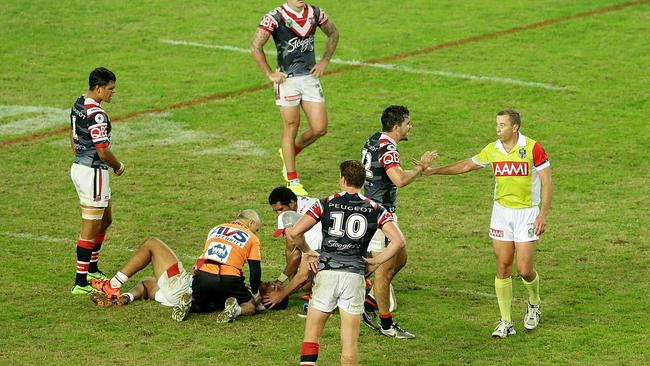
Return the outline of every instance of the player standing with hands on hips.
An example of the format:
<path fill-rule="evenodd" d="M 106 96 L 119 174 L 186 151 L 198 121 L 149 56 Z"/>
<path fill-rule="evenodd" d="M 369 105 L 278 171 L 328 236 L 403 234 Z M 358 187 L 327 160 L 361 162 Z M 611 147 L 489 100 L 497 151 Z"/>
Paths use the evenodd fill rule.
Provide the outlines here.
<path fill-rule="evenodd" d="M 75 158 L 71 168 L 71 176 L 77 192 L 81 206 L 82 222 L 81 234 L 76 242 L 77 254 L 75 284 L 70 291 L 74 294 L 88 294 L 96 292 L 87 282 L 91 279 L 107 280 L 107 278 L 98 268 L 99 253 L 107 230 L 112 223 L 111 194 L 108 169 L 112 168 L 117 176 L 123 175 L 125 169 L 124 165 L 110 149 L 111 139 L 111 121 L 101 105 L 102 102 L 110 103 L 115 92 L 116 75 L 106 68 L 100 67 L 93 70 L 89 76 L 89 91 L 77 99 L 72 108 L 70 117 L 71 127 L 70 142 Z"/>
<path fill-rule="evenodd" d="M 301 0 L 288 0 L 283 5 L 265 14 L 252 40 L 251 50 L 256 62 L 267 77 L 274 82 L 275 99 L 283 120 L 283 131 L 279 153 L 283 163 L 282 172 L 288 186 L 297 196 L 305 196 L 309 194 L 300 182 L 296 167 L 296 156 L 305 148 L 326 134 L 328 121 L 324 98 L 319 78 L 323 75 L 338 43 L 339 34 L 335 26 L 321 8 L 307 4 Z M 319 62 L 315 61 L 314 40 L 317 26 L 328 36 L 325 54 Z M 263 47 L 272 35 L 275 42 L 277 51 L 277 70 L 273 71 L 267 61 Z M 300 125 L 300 106 L 308 118 L 309 127 L 300 136 L 296 136 Z"/>
<path fill-rule="evenodd" d="M 491 336 L 503 338 L 516 333 L 511 319 L 512 281 L 511 276 L 514 256 L 516 256 L 517 271 L 529 293 L 527 310 L 524 320 L 524 327 L 529 330 L 536 329 L 541 317 L 539 289 L 540 275 L 534 270 L 534 257 L 536 245 L 540 235 L 544 233 L 547 227 L 547 216 L 552 202 L 552 185 L 550 165 L 547 155 L 540 143 L 520 133 L 521 119 L 519 113 L 513 110 L 504 110 L 497 113 L 496 126 L 497 140 L 487 145 L 479 154 L 474 157 L 441 167 L 425 169 L 424 174 L 455 175 L 492 165 L 496 183 L 489 235 L 492 239 L 496 261 L 497 273 L 495 279 L 495 287 L 501 318 Z"/>

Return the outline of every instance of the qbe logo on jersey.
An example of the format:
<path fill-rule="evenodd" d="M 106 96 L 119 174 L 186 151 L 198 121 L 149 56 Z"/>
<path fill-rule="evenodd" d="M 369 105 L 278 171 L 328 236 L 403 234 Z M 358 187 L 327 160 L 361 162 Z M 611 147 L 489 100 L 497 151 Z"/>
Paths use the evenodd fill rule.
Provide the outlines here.
<path fill-rule="evenodd" d="M 108 137 L 108 133 L 107 124 L 96 124 L 89 127 L 89 131 L 92 139 L 94 140 L 106 138 Z"/>

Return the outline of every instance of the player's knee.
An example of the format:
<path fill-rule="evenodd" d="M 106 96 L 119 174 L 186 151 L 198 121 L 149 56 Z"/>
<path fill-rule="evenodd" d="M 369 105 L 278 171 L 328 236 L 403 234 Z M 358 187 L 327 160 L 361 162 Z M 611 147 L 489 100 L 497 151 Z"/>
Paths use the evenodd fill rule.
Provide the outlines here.
<path fill-rule="evenodd" d="M 321 128 L 317 128 L 313 130 L 314 134 L 319 138 L 325 136 L 327 133 L 328 132 L 327 127 L 323 127 Z"/>
<path fill-rule="evenodd" d="M 497 277 L 503 279 L 503 278 L 507 278 L 511 276 L 512 268 L 513 267 L 506 265 L 508 264 L 503 264 L 501 265 L 497 265 Z"/>
<path fill-rule="evenodd" d="M 534 279 L 535 275 L 535 273 L 533 269 L 531 268 L 518 268 L 518 272 L 519 276 L 523 278 L 528 281 L 530 281 Z"/>
<path fill-rule="evenodd" d="M 153 247 L 159 245 L 160 241 L 157 237 L 151 236 L 147 238 L 143 244 L 144 245 L 149 247 Z"/>

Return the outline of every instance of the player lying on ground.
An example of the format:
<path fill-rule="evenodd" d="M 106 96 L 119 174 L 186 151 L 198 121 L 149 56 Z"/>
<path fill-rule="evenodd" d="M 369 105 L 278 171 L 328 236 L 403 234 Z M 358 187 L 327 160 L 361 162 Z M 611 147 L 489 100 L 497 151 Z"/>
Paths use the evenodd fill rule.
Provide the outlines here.
<path fill-rule="evenodd" d="M 116 274 L 109 280 L 92 279 L 91 284 L 99 293 L 91 295 L 91 299 L 99 305 L 104 306 L 113 305 L 125 305 L 139 299 L 154 299 L 165 306 L 173 307 L 172 318 L 178 321 L 185 319 L 191 303 L 192 297 L 191 282 L 193 273 L 184 271 L 182 264 L 174 252 L 162 241 L 155 237 L 148 237 L 143 243 Z M 125 282 L 136 273 L 148 266 L 152 265 L 154 277 L 145 277 L 140 282 L 125 293 L 121 294 L 120 290 Z"/>
<path fill-rule="evenodd" d="M 91 281 L 95 289 L 99 291 L 90 297 L 98 306 L 127 305 L 136 300 L 154 299 L 165 306 L 173 307 L 172 318 L 178 321 L 185 320 L 191 303 L 191 291 L 192 273 L 184 271 L 182 264 L 178 259 L 175 253 L 163 242 L 159 238 L 149 237 L 132 256 L 123 267 L 111 280 L 95 280 Z M 136 273 L 143 269 L 151 262 L 155 277 L 145 277 L 125 293 L 120 293 L 120 289 L 125 282 Z M 269 292 L 278 290 L 279 286 L 266 282 L 260 285 L 260 293 L 264 295 Z M 258 307 L 258 310 L 273 309 L 285 309 L 288 301 L 284 301 L 269 307 Z"/>

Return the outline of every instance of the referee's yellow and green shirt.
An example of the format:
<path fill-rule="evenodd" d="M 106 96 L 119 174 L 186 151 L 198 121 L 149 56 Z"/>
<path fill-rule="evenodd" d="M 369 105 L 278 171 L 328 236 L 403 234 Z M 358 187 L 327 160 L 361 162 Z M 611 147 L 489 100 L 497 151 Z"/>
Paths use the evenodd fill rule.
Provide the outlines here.
<path fill-rule="evenodd" d="M 474 163 L 483 167 L 492 164 L 495 180 L 494 200 L 504 207 L 513 208 L 528 208 L 540 205 L 541 185 L 538 172 L 550 166 L 547 155 L 540 143 L 519 133 L 517 144 L 508 154 L 500 140 L 489 144 L 478 154 L 471 158 Z"/>

